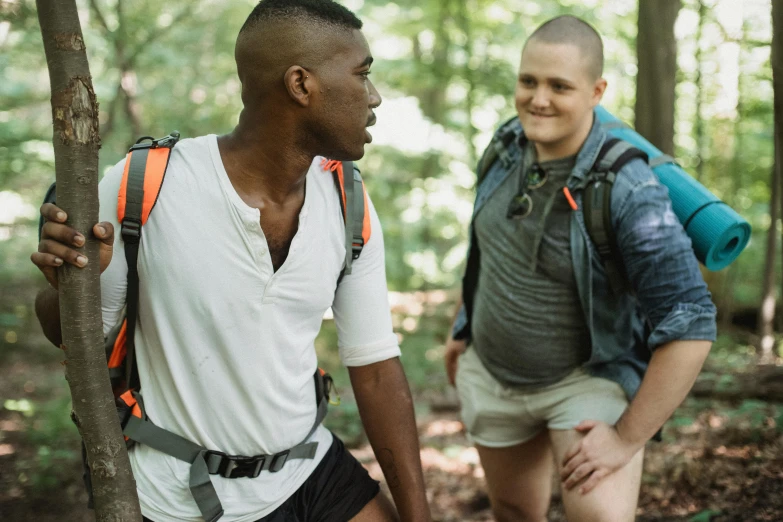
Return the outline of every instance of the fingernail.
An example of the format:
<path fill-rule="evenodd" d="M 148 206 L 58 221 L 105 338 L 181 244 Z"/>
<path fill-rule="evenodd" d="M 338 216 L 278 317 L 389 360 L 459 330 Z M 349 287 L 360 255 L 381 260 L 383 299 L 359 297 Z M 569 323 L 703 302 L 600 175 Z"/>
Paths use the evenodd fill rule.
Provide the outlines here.
<path fill-rule="evenodd" d="M 61 265 L 63 262 L 64 261 L 60 258 L 56 258 L 55 257 L 54 262 L 57 265 Z"/>
<path fill-rule="evenodd" d="M 84 256 L 78 256 L 76 260 L 78 266 L 82 266 L 82 267 L 86 265 L 88 261 L 86 257 Z"/>
<path fill-rule="evenodd" d="M 56 215 L 57 219 L 63 221 L 65 220 L 67 216 L 66 215 L 64 212 L 58 212 Z"/>
<path fill-rule="evenodd" d="M 75 236 L 74 241 L 77 245 L 81 245 L 84 243 L 85 239 L 81 234 L 79 234 Z"/>
<path fill-rule="evenodd" d="M 99 232 L 102 236 L 106 234 L 106 232 L 105 228 L 99 225 L 98 224 L 98 228 L 97 226 Z"/>

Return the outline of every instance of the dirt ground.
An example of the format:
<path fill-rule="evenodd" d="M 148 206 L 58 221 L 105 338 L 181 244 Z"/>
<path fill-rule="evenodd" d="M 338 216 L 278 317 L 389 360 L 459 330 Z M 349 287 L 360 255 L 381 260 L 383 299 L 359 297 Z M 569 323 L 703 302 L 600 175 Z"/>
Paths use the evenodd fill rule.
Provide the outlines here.
<path fill-rule="evenodd" d="M 738 404 L 688 399 L 664 428 L 664 442 L 647 444 L 645 471 L 637 515 L 637 521 L 687 521 L 700 522 L 783 521 L 783 408 L 758 401 Z M 0 522 L 81 522 L 95 519 L 86 506 L 86 495 L 83 488 L 77 436 L 66 414 L 69 399 L 58 352 L 32 349 L 45 342 L 41 336 L 9 337 L 6 328 L 0 348 Z M 436 522 L 492 521 L 478 456 L 466 439 L 457 411 L 434 411 L 427 405 L 438 403 L 438 397 L 428 396 L 417 397 L 418 421 L 428 495 Z M 378 480 L 383 478 L 368 446 L 360 443 L 352 450 Z M 549 515 L 550 522 L 566 520 L 556 492 Z M 52 412 L 38 411 L 33 415 L 26 408 L 27 401 L 40 405 L 54 405 Z"/>
<path fill-rule="evenodd" d="M 639 521 L 783 521 L 783 437 L 774 429 L 758 434 L 743 433 L 720 426 L 712 412 L 703 412 L 694 424 L 678 430 L 676 443 L 649 443 L 647 450 L 644 481 L 637 515 Z M 45 459 L 26 435 L 29 422 L 22 413 L 3 409 L 0 416 L 0 521 L 71 522 L 93 520 L 91 511 L 87 510 L 79 463 L 67 458 L 59 464 Z M 476 452 L 468 443 L 456 412 L 428 414 L 420 418 L 419 427 L 428 494 L 436 521 L 492 521 L 488 499 L 483 484 L 483 474 Z M 367 445 L 352 450 L 376 478 L 383 478 Z M 37 465 L 46 466 L 50 474 L 43 484 L 33 484 L 29 479 Z M 550 522 L 566 520 L 556 494 L 549 516 Z M 58 375 L 60 369 L 50 365 L 38 368 L 34 375 Z M 18 360 L 4 375 L 27 370 Z"/>

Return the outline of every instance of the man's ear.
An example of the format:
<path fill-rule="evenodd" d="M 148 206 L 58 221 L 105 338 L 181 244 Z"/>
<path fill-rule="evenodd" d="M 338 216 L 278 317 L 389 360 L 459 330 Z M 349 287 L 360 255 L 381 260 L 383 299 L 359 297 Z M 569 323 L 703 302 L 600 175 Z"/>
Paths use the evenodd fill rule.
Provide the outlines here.
<path fill-rule="evenodd" d="M 600 103 L 605 91 L 607 87 L 607 81 L 603 78 L 599 78 L 595 83 L 593 89 L 592 103 L 594 107 Z"/>
<path fill-rule="evenodd" d="M 287 70 L 284 76 L 284 83 L 290 98 L 303 107 L 309 106 L 312 101 L 311 96 L 314 91 L 316 81 L 307 70 L 300 66 L 294 65 Z"/>

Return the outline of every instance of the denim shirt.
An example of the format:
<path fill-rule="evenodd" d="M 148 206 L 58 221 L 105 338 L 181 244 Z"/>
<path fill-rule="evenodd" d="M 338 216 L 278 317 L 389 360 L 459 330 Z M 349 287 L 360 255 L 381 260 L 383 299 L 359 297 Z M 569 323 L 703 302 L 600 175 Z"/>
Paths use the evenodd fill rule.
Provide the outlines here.
<path fill-rule="evenodd" d="M 567 185 L 578 207 L 572 214 L 570 233 L 571 253 L 579 296 L 590 333 L 591 355 L 584 367 L 590 374 L 617 382 L 631 400 L 637 392 L 653 350 L 674 340 L 714 340 L 716 336 L 716 310 L 702 276 L 688 236 L 673 211 L 666 187 L 661 184 L 646 162 L 637 158 L 624 166 L 618 174 L 611 193 L 611 217 L 617 245 L 631 290 L 618 295 L 613 293 L 600 258 L 588 234 L 582 209 L 584 183 L 607 136 L 596 116 L 591 130 L 579 153 Z M 473 220 L 498 187 L 522 162 L 523 148 L 519 145 L 524 138 L 520 121 L 516 118 L 507 124 L 518 136 L 500 154 L 477 189 Z M 463 303 L 454 325 L 454 339 L 471 339 L 470 316 L 480 268 L 480 248 L 471 222 L 467 267 L 463 280 Z"/>

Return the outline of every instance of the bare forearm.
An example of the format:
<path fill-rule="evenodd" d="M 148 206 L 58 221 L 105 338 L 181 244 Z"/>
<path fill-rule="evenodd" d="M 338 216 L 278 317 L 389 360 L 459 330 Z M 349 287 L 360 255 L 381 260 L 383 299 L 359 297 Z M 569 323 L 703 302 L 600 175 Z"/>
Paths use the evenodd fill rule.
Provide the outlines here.
<path fill-rule="evenodd" d="M 366 366 L 349 368 L 353 386 L 364 427 L 392 494 L 401 519 L 406 522 L 431 520 L 426 498 L 412 398 L 399 358 L 395 358 Z"/>
<path fill-rule="evenodd" d="M 62 344 L 61 324 L 60 320 L 59 301 L 59 295 L 56 289 L 49 287 L 39 292 L 36 297 L 35 306 L 35 310 L 44 334 L 48 340 L 58 347 Z"/>
<path fill-rule="evenodd" d="M 683 401 L 691 389 L 713 344 L 708 341 L 675 341 L 655 349 L 638 393 L 616 425 L 617 431 L 624 440 L 641 447 L 650 439 Z"/>

